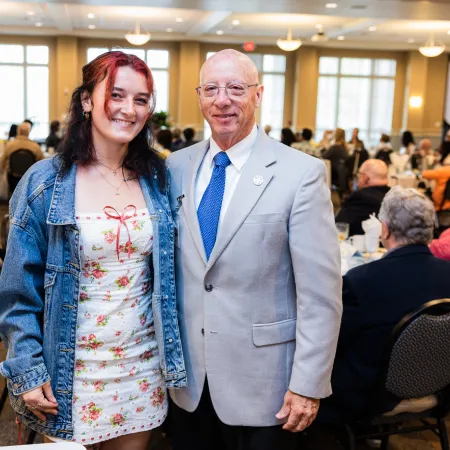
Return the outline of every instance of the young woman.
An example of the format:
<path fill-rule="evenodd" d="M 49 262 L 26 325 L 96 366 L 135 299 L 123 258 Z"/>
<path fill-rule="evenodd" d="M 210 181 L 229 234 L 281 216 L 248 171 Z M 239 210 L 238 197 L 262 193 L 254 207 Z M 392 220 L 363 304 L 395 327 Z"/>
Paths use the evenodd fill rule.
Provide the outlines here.
<path fill-rule="evenodd" d="M 1 374 L 7 378 L 12 405 L 22 421 L 51 440 L 72 440 L 85 445 L 100 443 L 101 450 L 143 450 L 147 448 L 151 429 L 161 424 L 167 415 L 166 387 L 181 387 L 187 385 L 176 312 L 173 261 L 174 227 L 166 192 L 165 170 L 160 158 L 149 147 L 150 130 L 148 121 L 154 106 L 153 76 L 144 62 L 137 57 L 114 51 L 102 55 L 83 68 L 83 82 L 73 93 L 65 135 L 55 158 L 35 164 L 22 179 L 11 201 L 11 227 L 0 286 L 0 335 L 8 349 L 8 359 L 0 367 Z"/>

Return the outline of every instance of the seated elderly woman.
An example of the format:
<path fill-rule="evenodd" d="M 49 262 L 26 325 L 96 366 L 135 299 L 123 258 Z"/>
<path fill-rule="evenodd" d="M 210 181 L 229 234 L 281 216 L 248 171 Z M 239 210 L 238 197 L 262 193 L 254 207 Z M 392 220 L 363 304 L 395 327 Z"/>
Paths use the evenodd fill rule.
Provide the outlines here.
<path fill-rule="evenodd" d="M 388 251 L 382 259 L 350 270 L 343 278 L 343 317 L 332 379 L 333 396 L 321 402 L 318 421 L 336 423 L 377 412 L 372 409 L 376 406 L 377 383 L 381 373 L 384 349 L 395 325 L 408 313 L 429 301 L 450 296 L 450 262 L 434 257 L 428 247 L 433 235 L 434 221 L 434 207 L 430 200 L 415 189 L 395 187 L 384 197 L 379 214 L 382 225 L 381 241 Z M 385 411 L 390 411 L 396 404 L 385 405 Z"/>

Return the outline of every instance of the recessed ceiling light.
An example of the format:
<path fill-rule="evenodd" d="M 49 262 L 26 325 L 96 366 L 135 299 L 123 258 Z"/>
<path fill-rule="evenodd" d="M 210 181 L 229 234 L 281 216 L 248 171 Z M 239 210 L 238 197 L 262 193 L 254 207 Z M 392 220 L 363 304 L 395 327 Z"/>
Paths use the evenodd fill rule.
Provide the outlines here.
<path fill-rule="evenodd" d="M 183 22 L 183 18 L 179 17 L 174 20 L 178 23 L 182 23 Z"/>
<path fill-rule="evenodd" d="M 409 38 L 407 42 L 410 43 L 415 43 L 415 39 L 413 38 Z"/>
<path fill-rule="evenodd" d="M 88 13 L 87 17 L 90 19 L 94 19 L 95 18 L 95 14 L 91 13 Z"/>
<path fill-rule="evenodd" d="M 26 15 L 27 14 L 29 16 L 34 16 L 35 14 L 35 12 L 31 11 L 27 11 Z"/>
<path fill-rule="evenodd" d="M 92 30 L 96 28 L 96 26 L 92 24 L 90 24 L 89 26 L 88 24 L 88 29 Z"/>
<path fill-rule="evenodd" d="M 222 30 L 217 30 L 216 33 L 218 35 L 223 35 L 224 33 L 224 31 Z"/>
<path fill-rule="evenodd" d="M 315 27 L 316 29 L 320 29 L 323 28 L 322 25 L 323 24 L 316 24 Z"/>
<path fill-rule="evenodd" d="M 377 30 L 377 27 L 375 26 L 371 26 L 370 28 L 369 26 L 369 31 L 371 31 L 372 32 Z"/>
<path fill-rule="evenodd" d="M 337 8 L 338 5 L 335 3 L 327 3 L 326 6 L 326 8 L 332 9 Z"/>
<path fill-rule="evenodd" d="M 345 36 L 338 36 L 337 39 L 338 40 L 342 41 L 345 40 Z"/>
<path fill-rule="evenodd" d="M 240 21 L 236 19 L 232 21 L 232 25 L 237 26 L 240 24 Z"/>
<path fill-rule="evenodd" d="M 38 22 L 35 23 L 35 26 L 38 27 L 42 27 L 43 26 L 43 22 L 38 21 Z"/>
<path fill-rule="evenodd" d="M 172 28 L 168 28 L 167 27 L 166 32 L 171 33 L 173 31 Z"/>
<path fill-rule="evenodd" d="M 450 30 L 446 33 L 450 35 Z"/>

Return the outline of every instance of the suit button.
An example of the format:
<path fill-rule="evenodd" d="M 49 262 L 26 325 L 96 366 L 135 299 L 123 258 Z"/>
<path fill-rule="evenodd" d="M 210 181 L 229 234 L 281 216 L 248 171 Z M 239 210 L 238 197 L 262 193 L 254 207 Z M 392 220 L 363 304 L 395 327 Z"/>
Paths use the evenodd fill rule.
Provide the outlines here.
<path fill-rule="evenodd" d="M 203 329 L 202 327 L 201 332 L 204 337 L 204 328 Z"/>
<path fill-rule="evenodd" d="M 207 292 L 211 292 L 213 290 L 213 286 L 211 284 L 207 284 L 206 286 L 205 284 L 205 289 Z"/>

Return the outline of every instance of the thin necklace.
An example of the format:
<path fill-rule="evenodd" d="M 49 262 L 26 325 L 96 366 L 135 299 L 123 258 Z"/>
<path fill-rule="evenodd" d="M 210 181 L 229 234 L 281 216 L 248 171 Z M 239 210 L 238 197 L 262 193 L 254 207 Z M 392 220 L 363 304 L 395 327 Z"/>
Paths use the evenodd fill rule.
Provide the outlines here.
<path fill-rule="evenodd" d="M 129 176 L 131 177 L 124 177 L 118 186 L 116 186 L 110 182 L 100 170 L 94 165 L 93 167 L 97 170 L 104 180 L 112 187 L 116 190 L 115 196 L 116 195 L 120 195 L 119 190 L 123 183 L 129 181 L 131 181 L 137 179 L 137 177 L 133 176 L 135 177 Z"/>
<path fill-rule="evenodd" d="M 112 171 L 113 175 L 116 176 L 118 170 L 123 167 L 123 164 L 121 164 L 115 169 L 112 168 L 106 165 L 97 159 L 97 162 L 106 168 Z"/>

